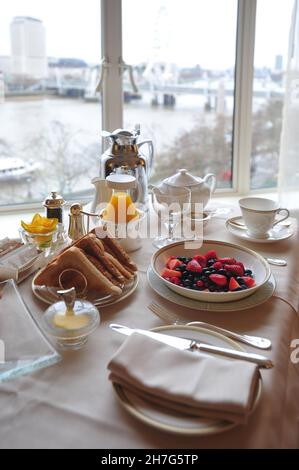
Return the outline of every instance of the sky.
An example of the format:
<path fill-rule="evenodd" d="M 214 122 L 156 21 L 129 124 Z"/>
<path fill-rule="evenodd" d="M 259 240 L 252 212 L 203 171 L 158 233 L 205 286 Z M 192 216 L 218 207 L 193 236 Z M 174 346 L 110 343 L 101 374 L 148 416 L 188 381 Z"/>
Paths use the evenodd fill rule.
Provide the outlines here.
<path fill-rule="evenodd" d="M 184 66 L 200 65 L 204 68 L 219 69 L 233 67 L 235 55 L 237 0 L 123 0 L 123 54 L 125 62 L 133 64 L 165 57 L 171 62 Z M 0 24 L 0 55 L 10 55 L 9 25 L 14 16 L 31 16 L 41 19 L 45 25 L 47 38 L 47 55 L 55 57 L 77 57 L 92 63 L 98 63 L 101 57 L 100 44 L 100 0 L 3 0 L 1 5 Z M 294 0 L 258 0 L 256 35 L 255 67 L 273 67 L 276 54 L 287 55 L 287 50 L 291 11 Z"/>

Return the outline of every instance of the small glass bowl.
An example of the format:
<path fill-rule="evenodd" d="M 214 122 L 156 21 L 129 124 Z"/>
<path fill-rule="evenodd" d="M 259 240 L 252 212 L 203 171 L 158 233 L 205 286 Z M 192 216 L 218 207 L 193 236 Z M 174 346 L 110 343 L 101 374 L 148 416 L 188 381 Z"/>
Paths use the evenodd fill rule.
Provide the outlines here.
<path fill-rule="evenodd" d="M 100 315 L 98 310 L 92 303 L 85 300 L 79 300 L 77 299 L 74 304 L 73 310 L 76 317 L 82 315 L 87 316 L 87 324 L 82 327 L 70 329 L 60 327 L 55 325 L 54 320 L 55 315 L 65 316 L 66 310 L 66 306 L 64 301 L 60 301 L 55 303 L 48 308 L 42 318 L 45 331 L 54 338 L 58 347 L 65 350 L 68 349 L 76 350 L 82 348 L 86 343 L 90 334 L 97 328 L 100 322 Z"/>
<path fill-rule="evenodd" d="M 34 246 L 40 251 L 44 251 L 47 257 L 56 246 L 57 242 L 58 231 L 57 228 L 51 232 L 43 233 L 35 233 L 29 232 L 22 228 L 19 228 L 19 232 L 23 243 L 27 245 Z"/>

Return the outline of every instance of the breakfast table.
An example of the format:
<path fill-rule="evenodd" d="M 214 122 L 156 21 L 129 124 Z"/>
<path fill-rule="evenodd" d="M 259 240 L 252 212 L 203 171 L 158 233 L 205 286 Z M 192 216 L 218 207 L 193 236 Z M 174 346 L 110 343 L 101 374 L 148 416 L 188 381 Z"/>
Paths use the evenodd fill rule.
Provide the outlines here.
<path fill-rule="evenodd" d="M 119 303 L 100 309 L 101 322 L 97 330 L 91 335 L 86 346 L 80 350 L 62 352 L 62 361 L 56 364 L 28 375 L 0 384 L 0 448 L 92 448 L 105 449 L 122 448 L 191 448 L 195 449 L 214 448 L 299 448 L 299 365 L 291 361 L 291 341 L 299 337 L 299 319 L 298 315 L 299 293 L 299 237 L 297 229 L 292 238 L 273 244 L 257 244 L 247 241 L 239 241 L 225 229 L 224 219 L 214 217 L 203 230 L 205 239 L 226 241 L 242 244 L 265 256 L 287 259 L 287 266 L 270 266 L 276 281 L 275 294 L 263 304 L 246 310 L 230 312 L 213 312 L 192 310 L 172 303 L 162 298 L 152 290 L 147 281 L 147 271 L 154 248 L 151 239 L 142 240 L 142 248 L 131 254 L 139 269 L 139 286 L 131 296 Z M 168 433 L 148 426 L 126 412 L 118 401 L 108 378 L 107 364 L 124 340 L 122 336 L 108 328 L 111 322 L 148 330 L 164 323 L 146 307 L 153 301 L 164 306 L 183 319 L 191 321 L 199 320 L 235 331 L 270 338 L 273 348 L 262 353 L 274 361 L 274 369 L 261 369 L 262 381 L 262 396 L 257 408 L 246 425 L 240 425 L 223 433 L 206 436 L 185 436 Z M 47 306 L 33 296 L 30 277 L 19 285 L 20 292 L 35 319 L 39 322 Z M 244 345 L 247 352 L 260 352 L 249 346 Z"/>

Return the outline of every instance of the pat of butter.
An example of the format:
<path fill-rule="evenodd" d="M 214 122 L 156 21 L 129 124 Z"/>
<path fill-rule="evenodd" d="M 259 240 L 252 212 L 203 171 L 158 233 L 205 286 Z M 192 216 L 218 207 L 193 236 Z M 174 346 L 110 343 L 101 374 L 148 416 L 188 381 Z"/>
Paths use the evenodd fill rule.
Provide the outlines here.
<path fill-rule="evenodd" d="M 56 327 L 61 328 L 63 328 L 69 330 L 73 330 L 80 329 L 85 327 L 89 324 L 90 320 L 89 316 L 85 314 L 77 315 L 76 315 L 55 314 L 53 318 L 53 323 Z"/>

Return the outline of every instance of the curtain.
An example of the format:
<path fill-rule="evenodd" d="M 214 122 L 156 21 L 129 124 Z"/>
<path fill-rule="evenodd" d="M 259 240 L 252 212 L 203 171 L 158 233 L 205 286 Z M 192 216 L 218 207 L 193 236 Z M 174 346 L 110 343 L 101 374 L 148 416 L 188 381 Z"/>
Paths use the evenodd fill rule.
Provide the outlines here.
<path fill-rule="evenodd" d="M 299 1 L 295 0 L 294 5 L 289 40 L 289 48 L 285 87 L 286 85 L 285 99 L 283 117 L 281 141 L 279 165 L 279 174 L 278 178 L 279 198 L 282 207 L 287 207 L 292 210 L 292 215 L 299 216 Z"/>

